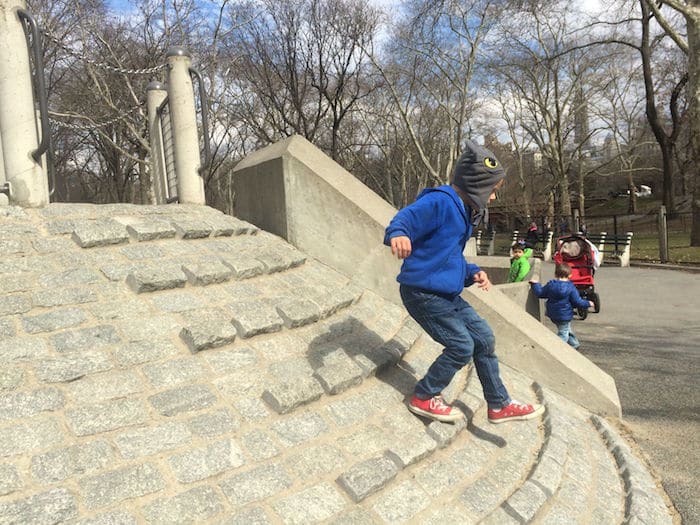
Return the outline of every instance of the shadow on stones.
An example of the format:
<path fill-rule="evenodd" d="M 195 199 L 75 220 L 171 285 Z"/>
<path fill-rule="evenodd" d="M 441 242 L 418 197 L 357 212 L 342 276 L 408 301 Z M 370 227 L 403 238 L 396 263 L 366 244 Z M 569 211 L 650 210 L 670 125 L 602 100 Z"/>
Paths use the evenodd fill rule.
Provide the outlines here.
<path fill-rule="evenodd" d="M 307 358 L 310 365 L 316 372 L 324 366 L 337 364 L 341 367 L 348 365 L 348 376 L 353 375 L 350 371 L 355 366 L 364 371 L 363 377 L 374 375 L 377 379 L 390 386 L 404 397 L 405 402 L 412 393 L 416 382 L 415 370 L 400 358 L 407 349 L 402 352 L 395 341 L 385 341 L 375 332 L 367 327 L 356 317 L 349 317 L 341 321 L 331 324 L 308 344 Z M 361 382 L 365 377 L 357 379 L 356 384 Z M 354 363 L 347 363 L 349 357 Z"/>

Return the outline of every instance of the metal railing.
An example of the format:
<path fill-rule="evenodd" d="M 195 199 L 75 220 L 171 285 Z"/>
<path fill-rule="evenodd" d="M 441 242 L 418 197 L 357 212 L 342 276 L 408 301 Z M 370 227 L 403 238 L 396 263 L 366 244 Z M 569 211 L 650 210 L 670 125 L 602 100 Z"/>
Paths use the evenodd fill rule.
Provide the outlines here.
<path fill-rule="evenodd" d="M 197 69 L 190 67 L 189 70 L 190 76 L 197 81 L 202 127 L 203 149 L 202 154 L 203 162 L 199 169 L 200 176 L 211 164 L 211 153 L 209 132 L 208 109 L 208 102 L 205 88 L 201 75 Z"/>
<path fill-rule="evenodd" d="M 178 201 L 177 188 L 177 179 L 175 165 L 174 145 L 169 105 L 169 99 L 167 96 L 158 108 L 157 112 L 162 145 L 165 162 L 165 180 L 166 202 L 171 203 Z"/>
<path fill-rule="evenodd" d="M 21 21 L 34 64 L 34 68 L 31 76 L 35 91 L 36 99 L 38 101 L 41 127 L 41 140 L 39 146 L 31 155 L 35 162 L 41 163 L 41 157 L 46 153 L 46 166 L 49 182 L 49 196 L 53 195 L 56 185 L 53 152 L 51 146 L 51 133 L 49 121 L 48 98 L 44 76 L 43 49 L 40 32 L 35 18 L 25 9 L 18 9 L 17 14 Z"/>

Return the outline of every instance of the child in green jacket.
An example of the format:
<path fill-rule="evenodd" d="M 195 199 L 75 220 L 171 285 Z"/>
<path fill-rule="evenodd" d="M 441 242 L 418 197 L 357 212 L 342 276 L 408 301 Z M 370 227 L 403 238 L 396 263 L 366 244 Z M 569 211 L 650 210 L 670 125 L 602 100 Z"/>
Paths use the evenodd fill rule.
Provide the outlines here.
<path fill-rule="evenodd" d="M 531 267 L 528 259 L 532 256 L 532 248 L 524 248 L 522 244 L 515 242 L 511 248 L 512 255 L 510 269 L 507 281 L 508 283 L 517 282 L 522 282 L 530 271 Z"/>

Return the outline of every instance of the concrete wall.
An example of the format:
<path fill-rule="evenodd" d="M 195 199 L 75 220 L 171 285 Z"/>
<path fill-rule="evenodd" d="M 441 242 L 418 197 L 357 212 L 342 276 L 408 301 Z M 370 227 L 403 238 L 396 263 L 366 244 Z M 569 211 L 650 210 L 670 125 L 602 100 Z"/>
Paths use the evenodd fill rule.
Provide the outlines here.
<path fill-rule="evenodd" d="M 382 243 L 385 227 L 397 211 L 310 143 L 299 136 L 294 136 L 256 152 L 245 158 L 234 170 L 235 212 L 237 216 L 282 237 L 304 252 L 345 274 L 361 287 L 371 289 L 385 298 L 400 304 L 396 279 L 401 264 Z M 541 315 L 539 301 L 533 298 L 526 283 L 517 283 L 510 285 L 498 285 L 488 292 L 470 286 L 464 295 L 491 324 L 497 336 L 499 357 L 505 363 L 530 375 L 533 379 L 598 414 L 620 416 L 620 404 L 613 379 L 565 344 L 537 320 Z M 507 257 L 470 257 L 498 282 L 505 282 L 509 262 Z M 538 260 L 532 270 L 539 272 Z"/>
<path fill-rule="evenodd" d="M 300 136 L 294 136 L 253 153 L 238 164 L 234 170 L 235 215 L 282 237 L 301 250 L 345 274 L 361 286 L 375 290 L 387 299 L 400 303 L 396 278 L 401 262 L 391 257 L 389 249 L 383 245 L 384 228 L 395 214 L 396 210 L 317 148 Z"/>

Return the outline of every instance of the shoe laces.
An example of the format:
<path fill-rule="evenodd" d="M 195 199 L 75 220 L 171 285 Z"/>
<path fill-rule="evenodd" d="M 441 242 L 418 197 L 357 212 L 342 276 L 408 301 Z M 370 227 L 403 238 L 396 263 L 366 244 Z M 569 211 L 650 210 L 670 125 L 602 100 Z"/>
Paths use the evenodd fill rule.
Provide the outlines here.
<path fill-rule="evenodd" d="M 524 403 L 514 399 L 512 400 L 511 401 L 511 405 L 514 405 L 519 408 L 525 408 L 529 406 L 529 403 Z"/>
<path fill-rule="evenodd" d="M 433 409 L 443 410 L 449 408 L 449 405 L 446 404 L 440 396 L 436 396 L 431 399 L 430 404 L 430 408 Z"/>

